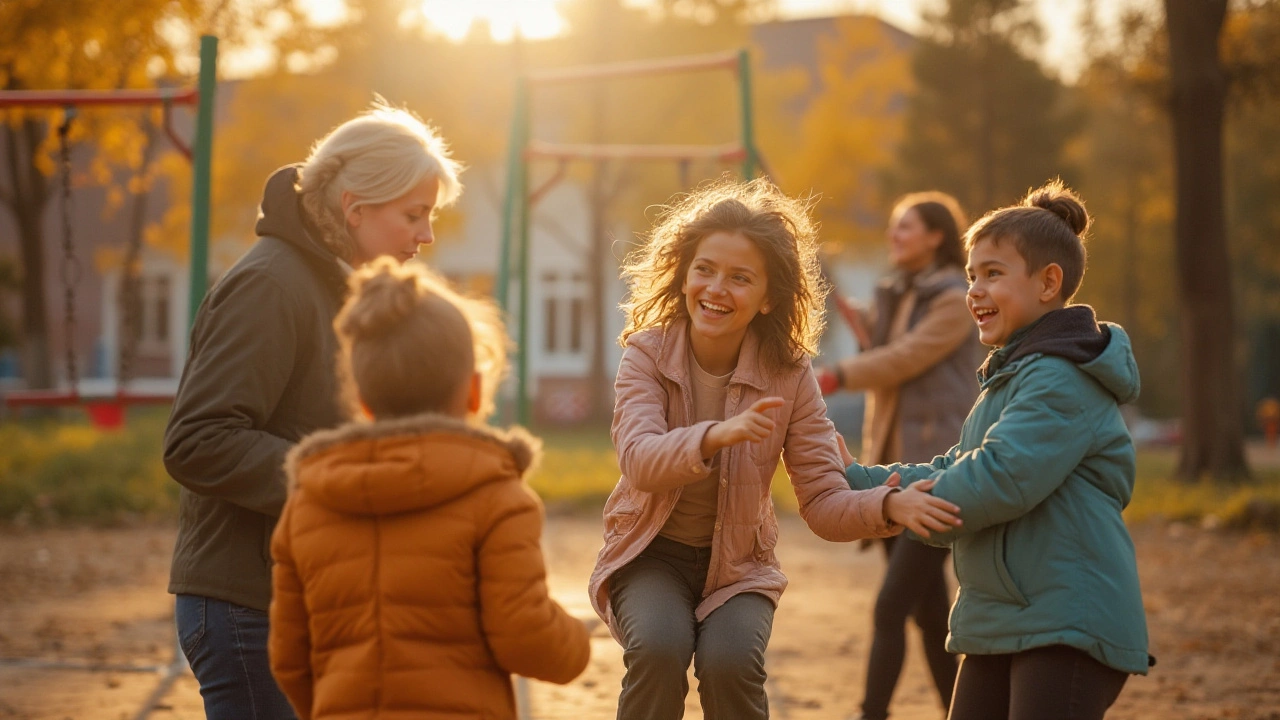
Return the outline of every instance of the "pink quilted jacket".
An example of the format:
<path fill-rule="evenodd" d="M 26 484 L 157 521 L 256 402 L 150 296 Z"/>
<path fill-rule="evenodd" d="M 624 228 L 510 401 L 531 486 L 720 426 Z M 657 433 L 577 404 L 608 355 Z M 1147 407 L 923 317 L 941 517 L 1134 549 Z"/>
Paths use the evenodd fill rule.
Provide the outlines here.
<path fill-rule="evenodd" d="M 758 338 L 749 331 L 740 353 L 737 369 L 730 381 L 725 417 L 733 417 L 763 397 L 782 396 L 785 406 L 769 411 L 779 421 L 774 434 L 763 442 L 738 444 L 722 451 L 719 506 L 707 583 L 695 615 L 700 622 L 732 596 L 745 592 L 758 592 L 776 603 L 788 583 L 773 552 L 779 531 L 769 489 L 780 457 L 784 460 L 804 520 L 817 535 L 832 542 L 889 536 L 902 530 L 887 523 L 882 510 L 889 487 L 855 492 L 847 484 L 834 430 L 808 359 L 779 373 L 765 373 L 757 363 Z M 604 509 L 604 542 L 588 587 L 594 609 L 617 636 L 609 601 L 609 577 L 641 553 L 659 532 L 679 498 L 682 486 L 705 476 L 710 466 L 701 457 L 700 444 L 712 421 L 690 424 L 693 404 L 686 358 L 687 322 L 640 332 L 630 337 L 618 371 L 612 437 L 622 474 Z"/>

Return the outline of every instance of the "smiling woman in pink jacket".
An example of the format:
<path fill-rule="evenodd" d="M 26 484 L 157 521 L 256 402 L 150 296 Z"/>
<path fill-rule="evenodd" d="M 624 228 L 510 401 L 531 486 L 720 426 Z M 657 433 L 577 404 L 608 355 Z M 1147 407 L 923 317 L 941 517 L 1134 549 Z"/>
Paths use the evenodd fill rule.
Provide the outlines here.
<path fill-rule="evenodd" d="M 787 583 L 773 551 L 778 533 L 769 487 L 780 457 L 785 461 L 804 521 L 820 536 L 833 542 L 892 535 L 903 525 L 923 534 L 955 526 L 958 508 L 927 494 L 927 481 L 899 493 L 888 487 L 850 491 L 834 432 L 809 361 L 822 326 L 823 285 L 818 274 L 815 234 L 804 206 L 762 179 L 746 183 L 723 182 L 703 187 L 666 210 L 644 246 L 623 269 L 630 286 L 612 433 L 622 475 L 605 508 L 604 543 L 589 585 L 592 604 L 624 648 L 625 675 L 618 710 L 618 718 L 680 718 L 683 713 L 687 668 L 693 659 L 705 718 L 767 718 L 764 660 L 775 606 Z"/>

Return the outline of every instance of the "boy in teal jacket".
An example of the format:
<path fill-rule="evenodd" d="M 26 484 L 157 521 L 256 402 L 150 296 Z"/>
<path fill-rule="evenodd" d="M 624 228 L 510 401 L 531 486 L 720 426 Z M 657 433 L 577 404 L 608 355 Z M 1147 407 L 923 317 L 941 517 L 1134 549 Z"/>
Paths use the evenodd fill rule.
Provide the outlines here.
<path fill-rule="evenodd" d="M 950 617 L 949 651 L 964 654 L 950 709 L 950 720 L 1102 718 L 1119 694 L 1129 674 L 1148 672 L 1148 640 L 1133 544 L 1120 514 L 1133 495 L 1135 451 L 1118 407 L 1139 395 L 1139 375 L 1127 335 L 1118 325 L 1097 323 L 1089 306 L 1067 305 L 1083 280 L 1085 254 L 1082 236 L 1091 222 L 1080 201 L 1057 181 L 1031 193 L 1021 204 L 988 213 L 966 233 L 970 287 L 967 300 L 983 343 L 994 348 L 978 372 L 981 392 L 964 425 L 959 444 L 927 464 L 848 467 L 847 478 L 854 489 L 933 480 L 932 493 L 961 507 L 961 526 L 939 528 L 925 542 L 952 546 L 959 593 Z"/>

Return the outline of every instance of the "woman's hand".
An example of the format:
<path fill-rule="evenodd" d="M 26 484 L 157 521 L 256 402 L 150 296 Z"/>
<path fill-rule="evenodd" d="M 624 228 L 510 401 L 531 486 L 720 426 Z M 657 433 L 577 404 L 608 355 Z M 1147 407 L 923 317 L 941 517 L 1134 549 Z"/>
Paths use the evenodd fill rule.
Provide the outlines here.
<path fill-rule="evenodd" d="M 949 502 L 928 493 L 936 484 L 937 480 L 925 480 L 913 483 L 903 490 L 889 493 L 884 502 L 884 513 L 886 518 L 904 526 L 921 537 L 928 538 L 931 531 L 944 532 L 962 525 L 962 521 L 959 517 L 960 508 Z M 900 477 L 895 472 L 885 484 L 894 487 L 900 485 Z"/>
<path fill-rule="evenodd" d="M 843 388 L 843 378 L 838 366 L 819 368 L 815 370 L 815 375 L 821 394 L 827 396 Z"/>
<path fill-rule="evenodd" d="M 852 455 L 847 446 L 846 442 L 841 434 L 837 431 L 837 441 L 842 460 L 845 468 L 856 464 L 856 458 Z"/>
<path fill-rule="evenodd" d="M 864 321 L 859 307 L 856 302 L 842 295 L 838 292 L 834 292 L 830 295 L 834 300 L 837 310 L 848 326 L 858 343 L 861 350 L 869 349 L 871 345 L 871 334 Z"/>
<path fill-rule="evenodd" d="M 764 412 L 782 406 L 786 403 L 782 397 L 766 397 L 755 402 L 748 410 L 734 417 L 713 425 L 704 436 L 700 449 L 704 458 L 710 458 L 720 449 L 743 442 L 755 442 L 767 438 L 776 427 L 776 422 Z"/>

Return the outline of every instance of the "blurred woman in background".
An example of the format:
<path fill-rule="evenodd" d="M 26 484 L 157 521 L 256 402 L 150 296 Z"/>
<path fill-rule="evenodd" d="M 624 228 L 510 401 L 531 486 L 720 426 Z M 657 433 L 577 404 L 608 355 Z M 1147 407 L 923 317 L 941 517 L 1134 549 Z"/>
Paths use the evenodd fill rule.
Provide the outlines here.
<path fill-rule="evenodd" d="M 863 344 L 862 352 L 822 371 L 819 380 L 825 394 L 842 389 L 868 392 L 860 463 L 927 462 L 956 444 L 965 418 L 978 394 L 975 372 L 985 354 L 966 305 L 965 253 L 960 240 L 967 223 L 956 200 L 942 192 L 925 192 L 905 196 L 896 203 L 887 232 L 892 273 L 878 285 L 870 308 L 851 307 L 845 299 L 844 314 Z M 874 609 L 874 629 L 861 716 L 862 720 L 885 720 L 905 659 L 905 619 L 912 616 L 922 633 L 927 663 L 944 708 L 949 705 L 958 663 L 945 649 L 950 602 L 943 566 L 949 550 L 931 547 L 901 536 L 883 540 L 889 566 Z"/>

